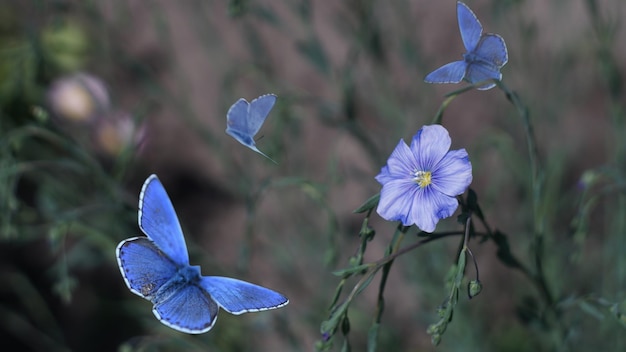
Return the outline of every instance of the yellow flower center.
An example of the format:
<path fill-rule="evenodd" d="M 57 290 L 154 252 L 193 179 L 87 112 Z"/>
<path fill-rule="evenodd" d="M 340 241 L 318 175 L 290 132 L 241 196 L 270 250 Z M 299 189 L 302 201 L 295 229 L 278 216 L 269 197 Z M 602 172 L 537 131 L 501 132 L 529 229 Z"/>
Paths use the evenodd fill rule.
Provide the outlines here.
<path fill-rule="evenodd" d="M 420 186 L 420 188 L 424 188 L 431 184 L 431 172 L 429 171 L 419 171 L 415 170 L 413 174 L 414 178 L 412 180 Z"/>

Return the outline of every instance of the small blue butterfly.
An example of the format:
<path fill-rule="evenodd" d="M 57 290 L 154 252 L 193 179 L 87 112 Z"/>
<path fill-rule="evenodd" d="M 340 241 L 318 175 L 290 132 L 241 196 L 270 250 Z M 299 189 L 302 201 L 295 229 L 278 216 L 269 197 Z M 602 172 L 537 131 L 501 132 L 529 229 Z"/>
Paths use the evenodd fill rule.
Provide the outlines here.
<path fill-rule="evenodd" d="M 276 95 L 268 94 L 259 97 L 253 100 L 249 103 L 241 97 L 236 103 L 232 105 L 227 113 L 227 126 L 226 133 L 230 135 L 242 144 L 266 157 L 275 163 L 276 162 L 258 149 L 253 138 L 257 133 L 261 127 L 275 103 L 277 98 Z"/>
<path fill-rule="evenodd" d="M 459 1 L 457 3 L 457 12 L 459 27 L 464 45 L 467 51 L 463 56 L 464 60 L 452 62 L 445 65 L 428 74 L 423 81 L 430 83 L 458 83 L 464 79 L 472 84 L 492 79 L 501 80 L 502 76 L 500 69 L 508 62 L 508 55 L 506 46 L 502 37 L 496 34 L 487 33 L 483 35 L 483 28 L 476 16 L 467 5 Z M 488 83 L 477 88 L 480 90 L 486 90 L 494 87 L 496 83 Z"/>
<path fill-rule="evenodd" d="M 200 267 L 190 265 L 183 233 L 173 206 L 163 186 L 156 175 L 151 175 L 145 182 L 140 193 L 138 219 L 139 226 L 146 237 L 136 237 L 127 239 L 119 243 L 116 250 L 118 264 L 123 277 L 130 291 L 153 303 L 153 313 L 162 323 L 176 330 L 191 334 L 197 334 L 207 332 L 213 327 L 220 307 L 229 313 L 237 315 L 248 312 L 254 312 L 278 308 L 284 306 L 289 302 L 287 298 L 272 290 L 243 281 L 225 277 L 211 276 L 201 276 Z"/>

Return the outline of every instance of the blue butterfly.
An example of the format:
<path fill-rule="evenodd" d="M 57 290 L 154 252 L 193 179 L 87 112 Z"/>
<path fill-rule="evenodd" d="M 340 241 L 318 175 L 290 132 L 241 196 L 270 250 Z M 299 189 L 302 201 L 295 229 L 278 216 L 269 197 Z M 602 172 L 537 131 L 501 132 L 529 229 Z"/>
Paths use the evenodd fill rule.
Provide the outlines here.
<path fill-rule="evenodd" d="M 207 332 L 213 327 L 220 307 L 226 311 L 235 315 L 278 308 L 284 306 L 289 302 L 286 297 L 272 290 L 243 281 L 225 277 L 211 276 L 201 276 L 200 267 L 190 265 L 183 233 L 173 206 L 163 186 L 156 175 L 151 175 L 145 182 L 140 193 L 138 219 L 139 226 L 146 237 L 136 237 L 127 239 L 119 243 L 116 250 L 118 264 L 123 277 L 130 291 L 153 303 L 153 313 L 162 323 L 176 330 L 191 334 L 197 334 Z"/>
<path fill-rule="evenodd" d="M 236 103 L 232 105 L 227 113 L 227 126 L 226 133 L 230 135 L 242 144 L 266 157 L 275 163 L 276 162 L 258 149 L 253 138 L 257 133 L 261 127 L 275 103 L 277 98 L 276 95 L 268 94 L 259 97 L 253 100 L 249 103 L 241 97 Z"/>
<path fill-rule="evenodd" d="M 457 5 L 457 12 L 459 27 L 461 34 L 462 40 L 467 51 L 463 56 L 464 60 L 452 62 L 445 65 L 428 74 L 423 81 L 430 83 L 458 83 L 464 79 L 472 84 L 492 79 L 501 80 L 502 76 L 500 69 L 508 62 L 508 55 L 506 46 L 502 37 L 496 34 L 487 33 L 483 35 L 483 29 L 478 19 L 468 6 L 458 0 Z M 485 90 L 495 87 L 495 83 L 487 83 L 476 89 Z"/>

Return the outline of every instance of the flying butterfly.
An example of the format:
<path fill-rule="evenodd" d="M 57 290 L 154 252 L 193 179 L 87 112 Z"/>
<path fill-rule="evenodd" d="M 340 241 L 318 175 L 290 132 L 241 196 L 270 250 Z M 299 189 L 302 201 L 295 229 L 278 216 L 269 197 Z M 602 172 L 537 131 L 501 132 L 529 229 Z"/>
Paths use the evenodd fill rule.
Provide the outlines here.
<path fill-rule="evenodd" d="M 227 126 L 226 133 L 233 137 L 240 143 L 276 163 L 276 162 L 257 148 L 253 136 L 257 134 L 275 103 L 277 98 L 275 94 L 265 94 L 253 100 L 249 103 L 243 97 L 231 106 L 227 113 Z"/>
<path fill-rule="evenodd" d="M 163 186 L 156 175 L 151 175 L 145 182 L 140 193 L 138 219 L 140 229 L 148 237 L 133 237 L 120 242 L 116 250 L 117 261 L 124 280 L 131 292 L 152 302 L 154 315 L 164 324 L 176 330 L 191 334 L 199 334 L 209 331 L 215 323 L 219 308 L 236 315 L 278 308 L 286 305 L 289 301 L 285 296 L 272 290 L 248 282 L 226 277 L 201 275 L 199 266 L 191 266 L 182 230 L 173 206 Z"/>

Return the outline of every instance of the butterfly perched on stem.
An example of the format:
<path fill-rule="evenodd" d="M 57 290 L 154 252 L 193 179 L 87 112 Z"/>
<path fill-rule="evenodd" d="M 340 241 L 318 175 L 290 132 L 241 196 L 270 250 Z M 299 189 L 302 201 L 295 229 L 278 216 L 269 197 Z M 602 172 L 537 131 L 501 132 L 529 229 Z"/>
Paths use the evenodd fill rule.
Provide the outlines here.
<path fill-rule="evenodd" d="M 423 81 L 430 83 L 458 83 L 463 79 L 472 84 L 492 80 L 501 80 L 502 76 L 500 69 L 508 62 L 508 55 L 506 45 L 502 37 L 496 34 L 488 33 L 483 33 L 483 28 L 476 16 L 466 4 L 457 1 L 457 17 L 462 40 L 466 50 L 462 60 L 449 63 L 428 74 Z M 488 82 L 476 88 L 480 90 L 492 89 L 496 84 L 492 82 Z"/>
<path fill-rule="evenodd" d="M 163 186 L 156 175 L 151 175 L 145 182 L 140 193 L 138 219 L 140 229 L 148 237 L 135 237 L 124 240 L 117 246 L 116 253 L 118 264 L 125 282 L 130 291 L 153 303 L 153 313 L 162 323 L 176 330 L 187 333 L 196 334 L 207 332 L 212 328 L 216 320 L 219 308 L 236 315 L 278 308 L 286 305 L 289 301 L 285 296 L 272 290 L 240 280 L 225 277 L 201 275 L 199 266 L 191 266 L 182 230 L 173 206 Z"/>

